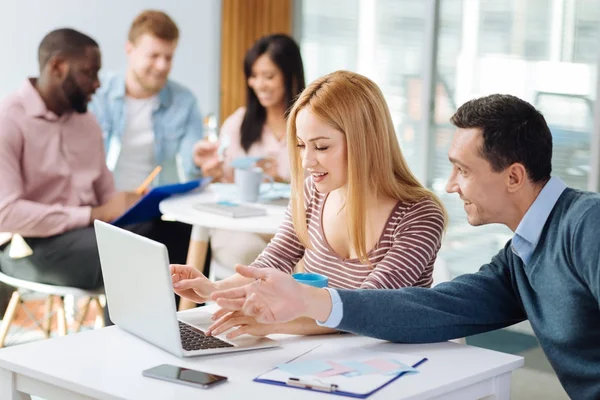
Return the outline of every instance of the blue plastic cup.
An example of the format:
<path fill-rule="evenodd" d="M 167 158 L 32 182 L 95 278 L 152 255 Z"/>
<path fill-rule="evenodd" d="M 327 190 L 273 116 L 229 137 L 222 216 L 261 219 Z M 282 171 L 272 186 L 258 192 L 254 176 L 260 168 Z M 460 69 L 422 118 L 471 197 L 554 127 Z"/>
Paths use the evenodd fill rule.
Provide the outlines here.
<path fill-rule="evenodd" d="M 315 273 L 296 273 L 292 275 L 295 280 L 300 283 L 320 288 L 328 287 L 328 278 L 323 275 Z"/>

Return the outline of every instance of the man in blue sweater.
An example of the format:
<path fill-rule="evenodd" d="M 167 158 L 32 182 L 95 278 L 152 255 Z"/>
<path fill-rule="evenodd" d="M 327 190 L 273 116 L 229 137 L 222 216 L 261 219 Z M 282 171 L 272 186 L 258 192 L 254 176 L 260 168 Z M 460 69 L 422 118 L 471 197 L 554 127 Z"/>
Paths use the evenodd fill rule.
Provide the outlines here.
<path fill-rule="evenodd" d="M 396 290 L 348 290 L 320 289 L 298 284 L 290 276 L 273 269 L 260 269 L 238 266 L 238 272 L 258 280 L 245 287 L 214 293 L 213 297 L 222 307 L 252 316 L 262 323 L 284 322 L 300 317 L 311 317 L 320 325 L 397 342 L 416 343 L 437 342 L 498 329 L 529 319 L 539 341 L 566 391 L 573 398 L 600 399 L 600 234 L 600 194 L 568 189 L 561 180 L 551 176 L 552 137 L 543 116 L 528 103 L 510 95 L 493 95 L 469 101 L 459 108 L 451 120 L 457 128 L 449 153 L 453 169 L 446 188 L 448 192 L 457 193 L 463 201 L 469 224 L 503 223 L 516 234 L 496 256 L 476 273 L 463 275 L 430 289 L 413 287 Z M 224 316 L 215 326 L 225 324 L 229 316 Z"/>

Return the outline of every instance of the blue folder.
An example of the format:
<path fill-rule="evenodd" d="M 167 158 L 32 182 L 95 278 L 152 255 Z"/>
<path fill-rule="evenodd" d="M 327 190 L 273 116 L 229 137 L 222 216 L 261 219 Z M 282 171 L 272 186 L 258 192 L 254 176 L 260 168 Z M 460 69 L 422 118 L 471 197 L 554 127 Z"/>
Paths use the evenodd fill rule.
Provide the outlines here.
<path fill-rule="evenodd" d="M 122 226 L 149 221 L 156 218 L 160 217 L 161 213 L 159 209 L 159 203 L 163 200 L 173 195 L 186 193 L 199 188 L 204 188 L 213 179 L 209 177 L 184 183 L 159 186 L 154 188 L 144 196 L 123 214 L 111 223 L 116 226 Z"/>

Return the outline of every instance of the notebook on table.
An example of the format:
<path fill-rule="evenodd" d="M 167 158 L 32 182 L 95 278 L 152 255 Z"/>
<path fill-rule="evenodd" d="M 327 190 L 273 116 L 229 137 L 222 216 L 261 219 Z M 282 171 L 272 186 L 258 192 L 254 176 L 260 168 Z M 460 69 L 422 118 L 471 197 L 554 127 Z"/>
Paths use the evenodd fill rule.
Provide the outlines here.
<path fill-rule="evenodd" d="M 194 205 L 194 208 L 200 211 L 210 212 L 234 218 L 238 218 L 262 216 L 267 214 L 266 210 L 262 208 L 226 200 L 210 203 L 199 203 Z"/>

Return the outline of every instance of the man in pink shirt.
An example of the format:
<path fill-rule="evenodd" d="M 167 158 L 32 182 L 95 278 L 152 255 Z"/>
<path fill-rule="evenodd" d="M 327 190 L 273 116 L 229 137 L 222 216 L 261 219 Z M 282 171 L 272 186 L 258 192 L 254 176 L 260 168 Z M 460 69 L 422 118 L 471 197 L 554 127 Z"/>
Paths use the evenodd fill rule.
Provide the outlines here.
<path fill-rule="evenodd" d="M 0 232 L 9 232 L 22 235 L 33 251 L 32 255 L 20 258 L 9 257 L 10 243 L 0 243 L 0 267 L 4 273 L 18 278 L 44 283 L 89 289 L 101 287 L 103 283 L 94 230 L 91 224 L 95 219 L 110 222 L 120 215 L 140 197 L 136 194 L 116 191 L 112 175 L 106 167 L 101 128 L 93 115 L 87 112 L 87 105 L 99 85 L 98 72 L 101 67 L 101 54 L 97 43 L 89 37 L 72 29 L 58 29 L 46 35 L 39 47 L 40 77 L 26 80 L 19 90 L 0 103 Z M 168 247 L 173 262 L 185 262 L 190 226 L 153 220 L 152 222 L 125 227 L 135 232 L 162 242 Z"/>

